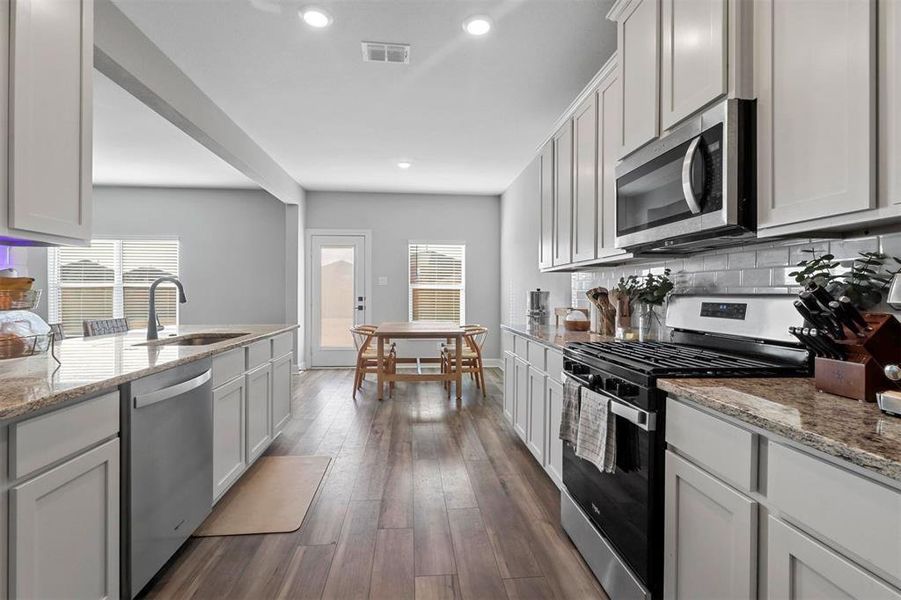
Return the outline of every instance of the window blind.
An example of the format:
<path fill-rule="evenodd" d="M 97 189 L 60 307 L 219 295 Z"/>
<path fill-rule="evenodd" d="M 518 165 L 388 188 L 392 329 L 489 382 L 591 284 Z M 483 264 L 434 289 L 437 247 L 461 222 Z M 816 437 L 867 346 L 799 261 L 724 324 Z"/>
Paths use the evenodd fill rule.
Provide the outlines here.
<path fill-rule="evenodd" d="M 48 315 L 51 323 L 61 323 L 66 336 L 81 336 L 83 320 L 127 317 L 130 328 L 145 328 L 150 284 L 159 277 L 179 275 L 179 242 L 175 240 L 92 240 L 90 247 L 73 247 L 51 248 L 48 252 Z M 178 303 L 174 284 L 160 285 L 157 292 L 157 310 L 162 325 L 176 325 L 178 320 Z"/>
<path fill-rule="evenodd" d="M 409 243 L 409 320 L 414 321 L 430 320 L 453 321 L 462 324 L 465 318 L 465 245 L 453 244 Z"/>

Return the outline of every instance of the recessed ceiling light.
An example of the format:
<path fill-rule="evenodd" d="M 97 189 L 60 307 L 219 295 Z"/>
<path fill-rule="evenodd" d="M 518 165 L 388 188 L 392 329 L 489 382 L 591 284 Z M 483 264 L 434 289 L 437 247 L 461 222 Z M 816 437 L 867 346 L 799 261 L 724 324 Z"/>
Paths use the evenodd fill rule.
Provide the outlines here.
<path fill-rule="evenodd" d="M 315 7 L 307 7 L 299 10 L 299 14 L 303 21 L 308 25 L 315 28 L 324 28 L 330 25 L 334 21 L 331 15 L 322 9 Z"/>
<path fill-rule="evenodd" d="M 397 163 L 397 167 L 404 170 L 408 169 L 412 166 L 412 162 L 408 161 L 400 161 Z"/>
<path fill-rule="evenodd" d="M 492 21 L 488 16 L 478 15 L 466 19 L 463 23 L 463 29 L 472 36 L 481 36 L 486 34 L 492 29 Z"/>

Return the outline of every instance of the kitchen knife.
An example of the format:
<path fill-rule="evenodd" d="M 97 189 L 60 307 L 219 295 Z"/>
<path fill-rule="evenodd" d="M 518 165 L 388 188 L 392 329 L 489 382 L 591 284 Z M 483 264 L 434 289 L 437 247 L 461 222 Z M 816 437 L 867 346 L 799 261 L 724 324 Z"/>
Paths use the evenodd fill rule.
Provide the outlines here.
<path fill-rule="evenodd" d="M 825 349 L 828 357 L 838 360 L 844 360 L 845 354 L 832 339 L 825 335 L 821 335 L 819 331 L 813 328 L 810 332 L 810 337 L 815 343 L 819 343 Z"/>
<path fill-rule="evenodd" d="M 805 348 L 808 352 L 813 354 L 816 356 L 821 356 L 821 350 L 814 347 L 809 339 L 801 333 L 801 328 L 797 328 L 793 326 L 788 328 L 789 333 L 795 337 Z"/>
<path fill-rule="evenodd" d="M 819 304 L 825 308 L 829 307 L 831 302 L 835 301 L 835 299 L 830 292 L 829 292 L 823 287 L 814 282 L 808 283 L 807 289 L 817 301 Z"/>
<path fill-rule="evenodd" d="M 820 329 L 827 330 L 831 329 L 832 326 L 828 319 L 825 319 L 822 315 L 820 311 L 814 312 L 801 300 L 795 300 L 793 303 L 796 309 L 804 318 L 807 324 Z"/>
<path fill-rule="evenodd" d="M 806 290 L 799 293 L 799 298 L 812 315 L 818 317 L 817 321 L 812 321 L 813 325 L 825 332 L 829 332 L 838 339 L 844 339 L 845 337 L 842 326 L 836 315 L 832 314 L 828 306 L 821 306 L 814 296 L 812 292 Z"/>
<path fill-rule="evenodd" d="M 831 358 L 831 353 L 828 348 L 824 345 L 819 337 L 814 336 L 813 333 L 819 331 L 815 328 L 804 328 L 802 331 L 802 336 L 807 339 L 811 346 L 816 349 L 817 356 Z"/>
<path fill-rule="evenodd" d="M 854 305 L 850 298 L 846 296 L 839 297 L 839 301 L 843 306 L 845 311 L 850 317 L 852 319 L 864 329 L 868 331 L 872 329 L 858 309 Z"/>
<path fill-rule="evenodd" d="M 837 318 L 838 320 L 858 337 L 864 337 L 867 335 L 862 332 L 859 326 L 847 311 L 846 307 L 838 301 L 833 301 L 829 303 L 833 313 Z"/>

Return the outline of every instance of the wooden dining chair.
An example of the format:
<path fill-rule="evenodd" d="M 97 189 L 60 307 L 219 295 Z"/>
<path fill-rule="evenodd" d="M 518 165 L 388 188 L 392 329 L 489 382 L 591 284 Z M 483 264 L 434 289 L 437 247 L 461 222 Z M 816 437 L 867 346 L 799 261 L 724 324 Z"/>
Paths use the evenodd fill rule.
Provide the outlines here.
<path fill-rule="evenodd" d="M 126 318 L 115 318 L 111 319 L 83 320 L 83 337 L 89 337 L 103 335 L 108 335 L 118 333 L 124 333 L 129 331 L 129 326 Z"/>
<path fill-rule="evenodd" d="M 374 334 L 378 327 L 371 325 L 359 325 L 350 328 L 357 354 L 354 383 L 352 396 L 355 400 L 357 390 L 362 388 L 362 384 L 367 373 L 378 373 L 378 358 L 377 349 L 373 348 Z M 392 373 L 396 372 L 396 347 L 393 343 L 387 348 L 385 370 Z M 393 395 L 395 385 L 393 381 L 389 385 L 389 398 Z"/>
<path fill-rule="evenodd" d="M 487 327 L 478 325 L 470 326 L 464 325 L 463 328 L 465 332 L 463 336 L 461 363 L 461 373 L 469 373 L 475 381 L 477 389 L 481 389 L 483 397 L 487 396 L 484 374 L 484 367 L 482 350 L 489 331 Z M 456 368 L 457 349 L 451 345 L 443 347 L 441 361 L 441 373 L 453 373 Z M 449 381 L 444 383 L 449 397 L 451 386 Z"/>

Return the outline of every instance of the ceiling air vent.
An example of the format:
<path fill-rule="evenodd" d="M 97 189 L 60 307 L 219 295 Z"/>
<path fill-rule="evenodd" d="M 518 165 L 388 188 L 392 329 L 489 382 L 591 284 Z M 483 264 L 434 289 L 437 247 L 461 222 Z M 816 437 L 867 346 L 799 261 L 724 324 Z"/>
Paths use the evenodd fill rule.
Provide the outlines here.
<path fill-rule="evenodd" d="M 406 44 L 375 42 L 362 42 L 362 54 L 364 62 L 374 62 L 385 63 L 406 64 L 410 64 L 410 45 Z"/>

